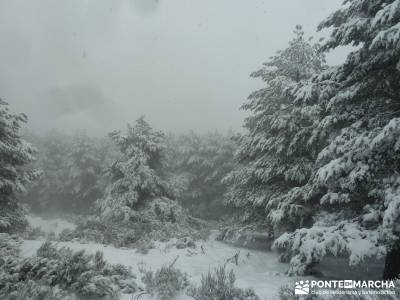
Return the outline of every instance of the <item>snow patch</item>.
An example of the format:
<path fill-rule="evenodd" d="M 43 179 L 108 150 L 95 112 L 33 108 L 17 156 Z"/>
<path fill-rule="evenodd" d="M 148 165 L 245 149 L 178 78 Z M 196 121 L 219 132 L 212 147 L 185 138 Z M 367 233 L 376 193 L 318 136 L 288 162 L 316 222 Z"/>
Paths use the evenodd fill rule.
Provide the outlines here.
<path fill-rule="evenodd" d="M 197 246 L 195 250 L 191 249 L 175 249 L 173 241 L 167 242 L 156 242 L 156 249 L 151 249 L 148 254 L 141 254 L 132 249 L 114 248 L 116 247 L 93 243 L 83 244 L 76 242 L 58 242 L 56 246 L 63 247 L 68 247 L 74 250 L 84 250 L 88 253 L 93 254 L 97 251 L 102 251 L 107 262 L 114 264 L 121 264 L 132 268 L 133 273 L 139 274 L 139 267 L 144 266 L 148 269 L 155 270 L 172 261 L 178 256 L 175 266 L 184 272 L 188 273 L 190 281 L 199 285 L 202 275 L 213 269 L 226 263 L 228 269 L 233 269 L 237 278 L 236 285 L 241 288 L 253 288 L 262 299 L 275 297 L 278 293 L 279 287 L 287 283 L 291 282 L 292 278 L 288 277 L 284 274 L 287 268 L 287 264 L 278 262 L 278 258 L 276 253 L 241 249 L 211 239 L 204 242 L 197 242 Z M 21 250 L 21 255 L 27 257 L 35 254 L 37 250 L 43 242 L 36 240 L 26 240 L 22 243 Z M 238 265 L 226 262 L 240 251 Z M 185 295 L 180 295 L 177 299 L 182 300 L 193 299 Z M 140 297 L 144 300 L 153 299 L 148 295 Z M 130 299 L 131 295 L 126 295 L 121 299 L 126 300 Z M 203 246 L 204 252 L 201 249 Z"/>
<path fill-rule="evenodd" d="M 53 232 L 57 236 L 65 229 L 74 230 L 76 226 L 72 223 L 64 219 L 57 218 L 55 219 L 44 219 L 38 216 L 27 215 L 26 217 L 30 226 L 34 228 L 36 227 L 40 227 L 42 231 L 48 234 Z"/>

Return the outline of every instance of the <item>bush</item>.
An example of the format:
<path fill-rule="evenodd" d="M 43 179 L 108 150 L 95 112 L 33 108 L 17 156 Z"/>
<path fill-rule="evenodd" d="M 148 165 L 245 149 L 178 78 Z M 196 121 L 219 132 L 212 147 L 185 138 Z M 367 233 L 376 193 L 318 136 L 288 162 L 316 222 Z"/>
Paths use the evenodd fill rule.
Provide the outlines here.
<path fill-rule="evenodd" d="M 18 254 L 19 253 L 20 239 L 17 235 L 10 235 L 6 233 L 0 233 L 0 265 L 3 263 L 7 256 L 14 256 Z"/>
<path fill-rule="evenodd" d="M 144 254 L 148 254 L 149 250 L 155 248 L 155 245 L 154 241 L 151 240 L 146 238 L 142 238 L 144 239 L 141 239 L 134 244 L 135 248 L 136 248 L 138 253 Z"/>
<path fill-rule="evenodd" d="M 259 300 L 260 298 L 255 294 L 254 290 L 250 289 L 245 290 L 235 287 L 235 282 L 236 278 L 232 270 L 228 273 L 225 267 L 221 267 L 212 272 L 208 272 L 206 276 L 202 276 L 200 287 L 192 286 L 189 290 L 187 294 L 197 300 L 218 300 L 222 299 L 231 300 Z"/>
<path fill-rule="evenodd" d="M 177 249 L 192 248 L 196 248 L 196 245 L 194 241 L 189 237 L 185 237 L 178 239 L 176 243 L 176 247 Z"/>
<path fill-rule="evenodd" d="M 61 241 L 63 241 L 68 242 L 73 240 L 76 236 L 74 231 L 70 229 L 63 229 L 59 235 L 58 239 Z"/>
<path fill-rule="evenodd" d="M 143 274 L 142 280 L 145 285 L 146 291 L 153 296 L 155 296 L 162 300 L 169 300 L 174 298 L 179 292 L 183 290 L 189 285 L 188 278 L 186 273 L 182 273 L 179 269 L 172 267 L 176 260 L 168 266 L 163 266 L 154 273 L 151 271 L 142 270 Z"/>
<path fill-rule="evenodd" d="M 105 244 L 112 244 L 117 247 L 124 247 L 137 248 L 140 252 L 145 253 L 154 246 L 152 241 L 167 241 L 173 238 L 181 238 L 204 239 L 210 234 L 204 224 L 197 222 L 188 216 L 187 211 L 183 210 L 176 202 L 165 198 L 160 199 L 154 199 L 145 204 L 145 206 L 139 210 L 130 212 L 130 218 L 123 223 L 111 221 L 100 217 L 91 217 L 78 223 L 75 231 L 65 230 L 60 234 L 60 240 L 65 241 L 69 241 L 76 239 L 86 241 L 92 241 Z"/>
<path fill-rule="evenodd" d="M 44 285 L 39 284 L 36 282 L 31 280 L 26 282 L 16 283 L 16 290 L 7 295 L 2 295 L 2 299 L 7 300 L 74 300 L 77 298 L 73 294 L 63 291 L 56 287 L 52 287 Z"/>
<path fill-rule="evenodd" d="M 39 291 L 43 290 L 41 286 L 50 293 L 52 288 L 58 287 L 62 291 L 82 297 L 98 299 L 104 297 L 111 299 L 116 299 L 120 291 L 128 293 L 133 293 L 138 289 L 134 279 L 135 278 L 127 268 L 121 265 L 113 265 L 107 264 L 104 260 L 101 252 L 96 253 L 96 255 L 89 255 L 82 251 L 75 251 L 65 248 L 57 248 L 49 242 L 45 242 L 38 250 L 36 256 L 23 259 L 17 256 L 9 256 L 0 267 L 0 299 L 5 299 L 6 296 L 14 295 L 17 300 L 20 292 L 25 289 L 26 293 L 31 293 L 32 299 L 43 299 L 41 298 L 33 298 L 36 294 L 40 295 Z"/>
<path fill-rule="evenodd" d="M 18 204 L 13 202 L 15 198 L 12 198 L 4 203 L 3 198 L 0 204 L 0 233 L 8 233 L 12 234 L 24 232 L 28 224 L 25 216 L 25 212 L 23 208 Z M 4 198 L 5 195 L 0 195 Z"/>

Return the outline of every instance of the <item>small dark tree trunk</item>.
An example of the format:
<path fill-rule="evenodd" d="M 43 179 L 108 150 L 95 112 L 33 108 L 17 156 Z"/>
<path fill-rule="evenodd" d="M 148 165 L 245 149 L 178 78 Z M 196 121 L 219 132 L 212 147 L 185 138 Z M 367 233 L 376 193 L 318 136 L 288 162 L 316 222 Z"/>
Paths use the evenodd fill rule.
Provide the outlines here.
<path fill-rule="evenodd" d="M 386 256 L 385 262 L 385 266 L 383 274 L 383 279 L 387 280 L 392 279 L 398 278 L 400 275 L 400 242 L 397 242 L 394 246 L 394 247 L 390 249 Z"/>

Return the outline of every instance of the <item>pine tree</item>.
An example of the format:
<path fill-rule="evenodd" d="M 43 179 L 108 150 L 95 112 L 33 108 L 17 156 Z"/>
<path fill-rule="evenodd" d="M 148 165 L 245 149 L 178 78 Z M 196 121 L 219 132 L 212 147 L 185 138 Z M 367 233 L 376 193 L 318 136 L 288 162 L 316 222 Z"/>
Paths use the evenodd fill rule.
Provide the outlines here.
<path fill-rule="evenodd" d="M 182 205 L 191 209 L 193 214 L 203 217 L 211 217 L 216 218 L 226 212 L 223 201 L 223 195 L 226 191 L 226 186 L 221 180 L 232 170 L 235 145 L 232 137 L 234 133 L 223 134 L 216 132 L 209 133 L 201 135 L 190 132 L 191 133 L 169 138 L 170 143 L 169 147 L 172 154 L 169 159 L 172 165 L 171 173 L 175 175 L 179 179 L 183 179 L 184 183 L 178 198 Z"/>
<path fill-rule="evenodd" d="M 308 103 L 308 109 L 298 103 L 295 94 L 296 89 L 310 79 L 312 75 L 322 71 L 325 67 L 325 59 L 323 54 L 319 52 L 320 45 L 305 39 L 301 26 L 296 26 L 295 37 L 286 49 L 279 51 L 258 71 L 253 73 L 251 77 L 260 78 L 265 82 L 265 87 L 251 94 L 247 103 L 243 104 L 243 109 L 250 111 L 251 115 L 244 121 L 247 132 L 238 139 L 239 147 L 236 155 L 237 167 L 224 179 L 229 185 L 229 190 L 226 196 L 229 203 L 244 208 L 247 212 L 247 218 L 251 220 L 257 219 L 270 225 L 276 230 L 293 229 L 306 221 L 310 213 L 300 204 L 286 199 L 288 191 L 307 182 L 312 172 L 314 163 L 315 151 L 311 151 L 307 146 L 307 139 L 311 134 L 311 130 L 315 117 L 319 113 L 318 108 Z"/>
<path fill-rule="evenodd" d="M 0 232 L 11 232 L 23 229 L 27 225 L 22 211 L 17 200 L 17 193 L 24 191 L 26 185 L 36 178 L 37 174 L 34 170 L 31 170 L 28 166 L 34 159 L 35 150 L 31 145 L 21 138 L 20 131 L 22 124 L 27 122 L 27 117 L 23 114 L 15 114 L 10 112 L 7 103 L 0 99 L 0 193 Z"/>
<path fill-rule="evenodd" d="M 285 250 L 291 264 L 290 273 L 305 273 L 309 267 L 323 259 L 325 255 L 348 255 L 350 265 L 355 265 L 371 257 L 380 258 L 389 252 L 385 277 L 394 277 L 400 273 L 400 265 L 391 263 L 390 258 L 399 249 L 400 193 L 399 161 L 400 113 L 398 100 L 400 95 L 400 74 L 398 64 L 400 57 L 400 0 L 384 1 L 352 0 L 345 2 L 343 7 L 321 23 L 320 29 L 333 27 L 330 39 L 324 45 L 325 51 L 345 45 L 358 46 L 348 56 L 344 64 L 333 70 L 328 76 L 328 80 L 333 82 L 329 89 L 336 91 L 320 101 L 323 112 L 320 116 L 319 125 L 314 128 L 315 134 L 330 135 L 328 145 L 318 154 L 315 171 L 302 195 L 308 206 L 315 211 L 312 227 L 299 229 L 292 233 L 287 233 L 276 241 L 275 246 Z"/>
<path fill-rule="evenodd" d="M 105 174 L 106 167 L 108 167 L 115 155 L 113 147 L 109 139 L 103 139 L 91 138 L 85 134 L 79 133 L 72 136 L 53 131 L 45 135 L 38 135 L 31 133 L 27 138 L 39 149 L 38 158 L 34 166 L 42 171 L 42 175 L 28 190 L 28 191 L 21 200 L 29 205 L 32 211 L 40 213 L 45 209 L 48 212 L 58 212 L 63 211 L 79 213 L 94 213 L 95 210 L 94 205 L 95 201 L 102 197 L 107 183 L 107 178 Z"/>
<path fill-rule="evenodd" d="M 102 216 L 113 220 L 124 221 L 128 221 L 132 211 L 137 210 L 144 205 L 146 201 L 159 197 L 172 197 L 170 184 L 165 177 L 164 171 L 165 151 L 166 148 L 164 134 L 161 132 L 153 130 L 149 124 L 141 117 L 136 122 L 135 126 L 128 125 L 127 133 L 123 134 L 119 131 L 111 133 L 111 137 L 120 152 L 119 156 L 109 169 L 111 182 L 106 191 L 106 195 L 99 202 L 99 206 Z"/>

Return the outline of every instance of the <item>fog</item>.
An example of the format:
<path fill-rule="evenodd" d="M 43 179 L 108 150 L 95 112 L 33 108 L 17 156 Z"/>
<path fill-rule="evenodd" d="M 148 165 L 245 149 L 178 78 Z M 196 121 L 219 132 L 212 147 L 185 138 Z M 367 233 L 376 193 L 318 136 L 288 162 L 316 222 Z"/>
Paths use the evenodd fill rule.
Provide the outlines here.
<path fill-rule="evenodd" d="M 0 300 L 75 300 L 108 299 L 123 300 L 280 299 L 325 299 L 323 295 L 340 299 L 400 298 L 400 0 L 0 0 Z"/>
<path fill-rule="evenodd" d="M 120 127 L 143 114 L 158 129 L 181 132 L 190 129 L 206 131 L 214 128 L 240 130 L 245 113 L 239 109 L 251 91 L 260 86 L 259 82 L 248 76 L 278 50 L 286 46 L 296 24 L 302 24 L 307 35 L 323 36 L 327 33 L 315 33 L 316 25 L 340 5 L 341 0 L 283 0 L 279 1 L 211 0 L 84 0 L 55 1 L 51 0 L 30 1 L 18 0 L 1 0 L 0 5 L 0 49 L 0 95 L 12 105 L 13 110 L 26 113 L 29 118 L 29 129 L 42 131 L 54 128 L 68 132 L 82 129 L 91 134 L 102 134 Z M 345 51 L 328 54 L 328 63 L 335 64 L 343 60 Z"/>

